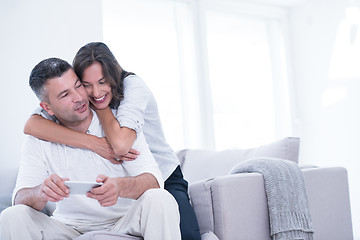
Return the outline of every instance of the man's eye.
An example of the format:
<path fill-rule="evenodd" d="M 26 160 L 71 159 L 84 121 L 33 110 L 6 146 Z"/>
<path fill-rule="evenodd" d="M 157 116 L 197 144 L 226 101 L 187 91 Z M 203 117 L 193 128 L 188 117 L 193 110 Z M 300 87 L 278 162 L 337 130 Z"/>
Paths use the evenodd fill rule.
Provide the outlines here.
<path fill-rule="evenodd" d="M 78 88 L 79 88 L 83 85 L 81 84 L 80 84 L 75 87 Z"/>
<path fill-rule="evenodd" d="M 63 98 L 67 96 L 68 94 L 67 93 L 60 96 L 62 97 L 59 98 Z"/>

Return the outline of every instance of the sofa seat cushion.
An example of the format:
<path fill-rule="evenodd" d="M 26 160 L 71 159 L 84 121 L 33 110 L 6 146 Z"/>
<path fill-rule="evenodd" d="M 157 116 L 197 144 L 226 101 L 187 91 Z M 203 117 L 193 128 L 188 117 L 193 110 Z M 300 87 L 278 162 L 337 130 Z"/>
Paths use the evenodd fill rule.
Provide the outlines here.
<path fill-rule="evenodd" d="M 219 238 L 212 232 L 210 231 L 208 231 L 202 234 L 201 235 L 201 240 L 219 240 Z"/>
<path fill-rule="evenodd" d="M 89 232 L 81 236 L 76 238 L 75 240 L 143 240 L 143 238 L 141 237 L 131 236 L 123 233 L 119 233 L 107 231 L 92 231 L 94 232 Z"/>

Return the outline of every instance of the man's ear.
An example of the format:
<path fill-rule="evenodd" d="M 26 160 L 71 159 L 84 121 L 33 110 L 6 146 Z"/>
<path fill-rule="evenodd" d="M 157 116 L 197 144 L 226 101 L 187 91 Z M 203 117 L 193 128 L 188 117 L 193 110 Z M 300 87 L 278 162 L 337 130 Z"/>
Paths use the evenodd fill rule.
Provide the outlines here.
<path fill-rule="evenodd" d="M 42 101 L 41 103 L 40 101 L 40 106 L 50 115 L 54 115 L 54 113 L 51 108 L 50 104 L 44 101 Z"/>

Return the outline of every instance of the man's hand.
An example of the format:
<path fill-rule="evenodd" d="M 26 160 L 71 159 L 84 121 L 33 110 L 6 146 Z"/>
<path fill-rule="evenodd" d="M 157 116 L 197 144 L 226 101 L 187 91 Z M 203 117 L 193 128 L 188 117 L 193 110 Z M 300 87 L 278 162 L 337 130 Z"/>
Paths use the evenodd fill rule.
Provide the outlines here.
<path fill-rule="evenodd" d="M 41 186 L 40 187 L 40 193 L 44 200 L 54 202 L 58 202 L 64 199 L 65 198 L 69 197 L 69 188 L 63 182 L 70 179 L 65 178 L 61 178 L 57 175 L 56 174 L 52 174 L 47 178 L 45 180 Z"/>
<path fill-rule="evenodd" d="M 101 187 L 93 188 L 91 192 L 87 193 L 87 197 L 92 198 L 98 201 L 101 206 L 105 207 L 115 205 L 119 197 L 133 199 L 137 199 L 147 190 L 153 188 L 160 188 L 156 178 L 150 173 L 144 173 L 134 177 L 123 177 L 111 178 L 104 175 L 99 175 L 96 180 L 98 183 L 103 182 L 103 184 Z"/>
<path fill-rule="evenodd" d="M 101 206 L 106 207 L 114 205 L 117 201 L 119 196 L 120 196 L 121 187 L 119 183 L 119 178 L 111 178 L 104 175 L 99 175 L 96 180 L 98 183 L 103 182 L 103 185 L 99 187 L 95 188 L 92 189 L 91 192 L 87 193 L 87 197 L 92 198 L 96 200 L 100 203 Z"/>
<path fill-rule="evenodd" d="M 23 204 L 31 207 L 35 209 L 40 211 L 44 208 L 48 201 L 55 202 L 60 201 L 69 196 L 69 189 L 65 186 L 64 181 L 69 180 L 66 178 L 60 178 L 57 174 L 52 174 L 41 184 L 35 187 L 31 188 L 24 188 L 19 190 L 16 195 L 14 201 L 15 205 L 19 204 Z"/>

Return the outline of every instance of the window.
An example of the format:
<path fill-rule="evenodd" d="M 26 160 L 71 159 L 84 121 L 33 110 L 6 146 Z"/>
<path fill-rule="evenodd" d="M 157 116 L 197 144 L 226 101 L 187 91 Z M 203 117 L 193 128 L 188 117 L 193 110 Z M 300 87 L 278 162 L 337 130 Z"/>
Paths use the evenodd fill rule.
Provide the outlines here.
<path fill-rule="evenodd" d="M 214 149 L 237 148 L 245 148 L 264 144 L 291 133 L 287 77 L 285 35 L 283 23 L 287 12 L 280 8 L 268 7 L 257 4 L 245 4 L 239 1 L 138 0 L 103 0 L 104 40 L 109 46 L 124 69 L 135 72 L 144 79 L 152 90 L 157 100 L 165 134 L 170 145 L 176 150 L 184 148 L 209 148 Z"/>
<path fill-rule="evenodd" d="M 211 88 L 211 94 L 213 102 L 213 108 L 215 139 L 216 147 L 222 149 L 231 147 L 250 146 L 258 144 L 259 140 L 270 141 L 275 138 L 275 131 L 274 102 L 271 65 L 269 49 L 269 42 L 267 32 L 266 21 L 212 10 L 207 12 L 207 36 L 209 60 L 209 68 Z"/>
<path fill-rule="evenodd" d="M 116 57 L 121 66 L 126 70 L 133 72 L 142 78 L 151 89 L 157 101 L 165 135 L 171 146 L 175 148 L 184 146 L 184 139 L 180 79 L 180 75 L 177 36 L 176 31 L 173 5 L 171 1 L 147 0 L 103 0 L 104 32 L 104 41 L 109 47 Z"/>

